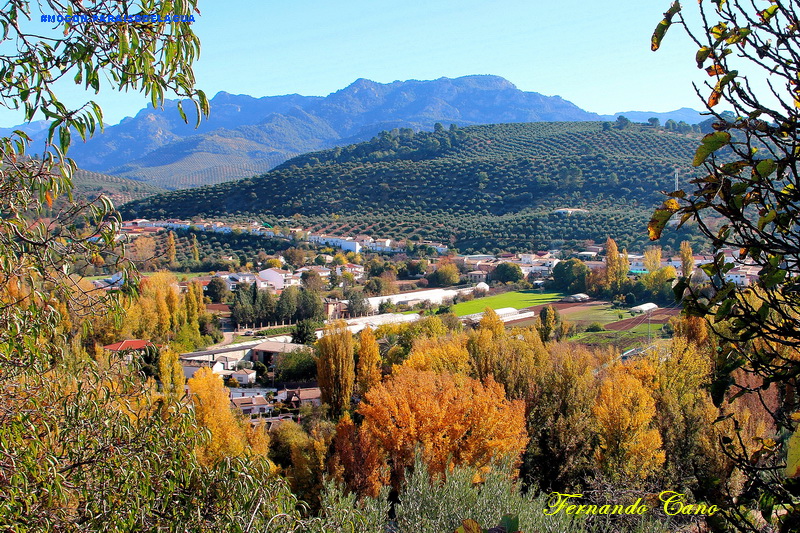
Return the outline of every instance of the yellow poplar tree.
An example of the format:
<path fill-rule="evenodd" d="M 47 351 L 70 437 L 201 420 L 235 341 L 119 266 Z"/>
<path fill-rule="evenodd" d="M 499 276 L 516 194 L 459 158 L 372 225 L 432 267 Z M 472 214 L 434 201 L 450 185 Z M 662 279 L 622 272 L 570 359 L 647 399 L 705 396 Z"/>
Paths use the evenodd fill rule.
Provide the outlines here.
<path fill-rule="evenodd" d="M 234 457 L 243 455 L 245 451 L 246 433 L 242 425 L 231 408 L 229 396 L 221 379 L 210 368 L 202 367 L 187 381 L 197 421 L 201 426 L 210 430 L 212 438 L 198 450 L 198 457 L 205 464 L 210 465 L 226 457 Z"/>
<path fill-rule="evenodd" d="M 660 246 L 651 246 L 645 250 L 643 262 L 644 262 L 644 267 L 648 273 L 655 272 L 661 268 L 662 250 Z"/>
<path fill-rule="evenodd" d="M 349 409 L 355 380 L 354 363 L 354 343 L 353 336 L 347 328 L 346 322 L 340 320 L 326 326 L 323 335 L 317 342 L 318 353 L 317 366 L 317 375 L 323 402 L 328 404 L 335 416 Z"/>
<path fill-rule="evenodd" d="M 680 255 L 682 267 L 682 276 L 687 277 L 691 276 L 694 270 L 694 264 L 693 251 L 689 242 L 687 241 L 682 241 L 680 245 Z"/>
<path fill-rule="evenodd" d="M 168 232 L 166 247 L 166 257 L 167 263 L 174 263 L 176 260 L 176 245 L 174 233 L 172 231 Z"/>
<path fill-rule="evenodd" d="M 171 349 L 165 349 L 160 353 L 159 360 L 159 376 L 164 394 L 173 397 L 178 397 L 182 395 L 185 381 L 183 370 L 179 362 L 178 353 Z"/>
<path fill-rule="evenodd" d="M 486 307 L 484 311 L 484 314 L 480 321 L 479 326 L 482 329 L 490 330 L 494 336 L 498 337 L 502 335 L 505 329 L 504 323 L 493 309 Z"/>
<path fill-rule="evenodd" d="M 619 281 L 617 277 L 621 260 L 616 242 L 610 236 L 605 243 L 605 254 L 606 280 L 604 285 L 606 289 L 611 289 L 613 290 L 618 287 Z"/>
<path fill-rule="evenodd" d="M 611 368 L 600 386 L 592 411 L 597 425 L 599 444 L 595 457 L 602 470 L 613 479 L 643 479 L 656 472 L 665 460 L 665 453 L 661 448 L 662 440 L 658 430 L 652 427 L 656 411 L 654 399 L 639 379 L 630 374 L 623 365 L 617 365 Z"/>
<path fill-rule="evenodd" d="M 436 372 L 469 373 L 471 368 L 470 355 L 467 349 L 467 334 L 461 333 L 450 336 L 438 337 L 424 337 L 415 339 L 409 357 L 403 364 L 417 370 L 430 370 Z"/>
<path fill-rule="evenodd" d="M 378 344 L 375 336 L 371 328 L 368 326 L 360 332 L 359 341 L 357 376 L 358 391 L 363 396 L 371 388 L 381 381 L 381 361 Z"/>

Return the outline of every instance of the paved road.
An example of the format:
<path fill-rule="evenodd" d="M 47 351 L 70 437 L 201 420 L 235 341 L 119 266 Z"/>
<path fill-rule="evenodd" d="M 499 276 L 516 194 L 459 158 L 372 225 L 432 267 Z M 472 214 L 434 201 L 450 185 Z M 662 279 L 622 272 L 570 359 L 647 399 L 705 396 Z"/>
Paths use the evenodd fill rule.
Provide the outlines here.
<path fill-rule="evenodd" d="M 205 349 L 213 349 L 225 346 L 232 343 L 235 334 L 231 322 L 228 320 L 221 320 L 221 326 L 223 334 L 223 339 L 220 343 L 210 346 Z"/>

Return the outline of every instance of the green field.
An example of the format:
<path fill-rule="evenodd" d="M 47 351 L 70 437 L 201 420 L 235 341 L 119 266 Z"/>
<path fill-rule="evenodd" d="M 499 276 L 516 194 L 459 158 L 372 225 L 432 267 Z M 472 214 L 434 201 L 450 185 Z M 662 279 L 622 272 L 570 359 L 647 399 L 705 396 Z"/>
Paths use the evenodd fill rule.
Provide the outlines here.
<path fill-rule="evenodd" d="M 453 306 L 452 311 L 458 316 L 463 316 L 484 311 L 488 307 L 493 309 L 497 309 L 511 307 L 518 309 L 544 304 L 559 300 L 565 295 L 560 292 L 543 292 L 536 290 L 526 290 L 522 291 L 510 292 L 459 303 Z"/>
<path fill-rule="evenodd" d="M 610 303 L 606 304 L 587 306 L 577 306 L 573 308 L 562 309 L 560 313 L 563 318 L 572 322 L 589 324 L 590 323 L 597 322 L 601 324 L 605 324 L 618 321 L 624 319 L 630 318 L 631 314 L 626 309 L 613 309 Z"/>

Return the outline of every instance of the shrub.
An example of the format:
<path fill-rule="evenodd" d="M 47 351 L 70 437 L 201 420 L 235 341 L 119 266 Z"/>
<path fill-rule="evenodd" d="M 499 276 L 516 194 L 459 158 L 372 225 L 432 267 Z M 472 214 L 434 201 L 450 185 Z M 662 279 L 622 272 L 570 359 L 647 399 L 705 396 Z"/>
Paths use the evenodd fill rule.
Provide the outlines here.
<path fill-rule="evenodd" d="M 594 322 L 587 326 L 586 331 L 589 332 L 597 332 L 604 331 L 604 329 L 603 325 L 598 322 Z"/>

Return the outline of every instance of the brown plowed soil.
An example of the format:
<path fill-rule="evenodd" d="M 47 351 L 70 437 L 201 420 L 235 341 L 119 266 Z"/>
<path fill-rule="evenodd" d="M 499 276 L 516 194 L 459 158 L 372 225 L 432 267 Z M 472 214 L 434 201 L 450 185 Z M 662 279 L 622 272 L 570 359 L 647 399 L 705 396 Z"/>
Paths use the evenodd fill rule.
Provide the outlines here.
<path fill-rule="evenodd" d="M 640 324 L 647 323 L 647 317 L 643 315 L 611 323 L 605 324 L 604 328 L 608 330 L 621 331 L 626 331 Z M 650 324 L 655 325 L 659 325 L 667 323 L 671 318 L 679 315 L 681 310 L 677 308 L 671 309 L 658 309 L 652 312 L 650 318 Z"/>

